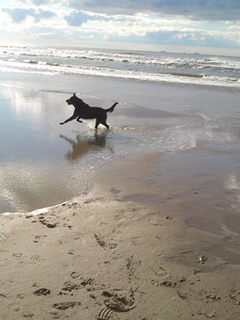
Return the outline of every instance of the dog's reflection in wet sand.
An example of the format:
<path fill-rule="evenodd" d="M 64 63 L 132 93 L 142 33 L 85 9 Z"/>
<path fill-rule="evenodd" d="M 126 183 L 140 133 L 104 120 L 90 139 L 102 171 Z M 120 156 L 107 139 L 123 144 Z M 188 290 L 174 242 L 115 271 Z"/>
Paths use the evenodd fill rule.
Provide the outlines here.
<path fill-rule="evenodd" d="M 77 161 L 88 152 L 96 150 L 96 152 L 99 148 L 105 148 L 106 146 L 106 140 L 107 132 L 106 132 L 99 134 L 95 133 L 95 134 L 92 138 L 84 139 L 79 135 L 76 136 L 76 139 L 71 139 L 66 136 L 60 134 L 60 138 L 64 139 L 66 141 L 71 145 L 72 149 L 71 151 L 67 152 L 66 156 L 67 160 L 71 162 L 75 162 Z M 112 151 L 111 147 L 107 147 Z"/>

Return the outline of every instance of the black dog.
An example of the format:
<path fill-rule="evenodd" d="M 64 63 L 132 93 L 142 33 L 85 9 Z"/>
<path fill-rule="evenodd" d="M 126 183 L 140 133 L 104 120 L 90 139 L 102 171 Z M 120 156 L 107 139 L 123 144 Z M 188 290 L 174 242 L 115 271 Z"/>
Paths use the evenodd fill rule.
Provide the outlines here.
<path fill-rule="evenodd" d="M 97 128 L 99 124 L 103 124 L 109 130 L 109 126 L 106 122 L 107 116 L 107 112 L 113 112 L 115 107 L 118 103 L 119 102 L 114 103 L 111 108 L 107 109 L 103 109 L 99 107 L 91 107 L 82 100 L 75 95 L 75 92 L 72 97 L 65 101 L 69 104 L 67 105 L 72 105 L 76 108 L 72 116 L 63 122 L 59 123 L 62 125 L 66 123 L 75 119 L 79 122 L 83 122 L 79 119 L 94 119 L 96 118 L 95 128 L 97 129 Z"/>

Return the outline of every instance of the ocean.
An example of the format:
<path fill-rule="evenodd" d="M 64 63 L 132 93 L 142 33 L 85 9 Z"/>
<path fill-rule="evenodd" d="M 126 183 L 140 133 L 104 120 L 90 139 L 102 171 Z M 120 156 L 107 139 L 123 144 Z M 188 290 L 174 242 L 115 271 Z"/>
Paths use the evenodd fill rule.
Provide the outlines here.
<path fill-rule="evenodd" d="M 9 47 L 0 47 L 0 70 L 4 72 L 50 75 L 65 75 L 88 76 L 118 79 L 163 83 L 178 83 L 202 85 L 215 86 L 239 87 L 240 63 L 240 58 L 236 57 L 229 57 L 194 54 L 157 52 L 122 51 L 108 50 L 61 48 Z"/>
<path fill-rule="evenodd" d="M 65 201 L 89 191 L 94 183 L 94 177 L 99 170 L 113 161 L 138 153 L 155 151 L 164 152 L 176 152 L 193 148 L 202 143 L 212 149 L 231 155 L 224 160 L 231 170 L 231 174 L 238 180 L 240 145 L 239 112 L 240 76 L 240 58 L 182 53 L 129 51 L 72 48 L 0 46 L 0 99 L 1 103 L 0 118 L 0 212 L 24 212 L 54 205 Z M 120 102 L 114 112 L 108 115 L 109 131 L 100 127 L 97 134 L 94 129 L 94 121 L 85 121 L 81 124 L 75 120 L 60 127 L 59 123 L 71 116 L 74 108 L 65 102 L 74 92 L 90 105 L 108 108 L 116 101 Z"/>

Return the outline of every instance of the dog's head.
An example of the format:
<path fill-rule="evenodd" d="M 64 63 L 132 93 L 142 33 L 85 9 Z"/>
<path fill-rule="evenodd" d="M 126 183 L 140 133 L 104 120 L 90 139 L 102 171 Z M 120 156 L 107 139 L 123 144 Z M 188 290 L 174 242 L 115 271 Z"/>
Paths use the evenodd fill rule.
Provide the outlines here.
<path fill-rule="evenodd" d="M 75 92 L 72 97 L 71 97 L 67 100 L 66 101 L 68 105 L 74 105 L 78 100 L 77 95 L 76 97 Z"/>

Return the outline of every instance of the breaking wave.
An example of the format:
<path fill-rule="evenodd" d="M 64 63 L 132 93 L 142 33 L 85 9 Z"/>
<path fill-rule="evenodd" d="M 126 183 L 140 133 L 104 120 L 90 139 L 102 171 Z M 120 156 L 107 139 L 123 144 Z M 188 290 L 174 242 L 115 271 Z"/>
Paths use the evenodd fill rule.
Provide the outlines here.
<path fill-rule="evenodd" d="M 67 74 L 127 79 L 132 80 L 155 82 L 161 82 L 184 83 L 189 84 L 240 87 L 240 59 L 232 57 L 221 57 L 207 56 L 196 54 L 181 54 L 161 52 L 119 52 L 112 50 L 92 50 L 49 48 L 15 47 L 0 47 L 0 72 L 33 73 L 38 73 L 52 75 L 59 74 L 63 75 Z"/>

